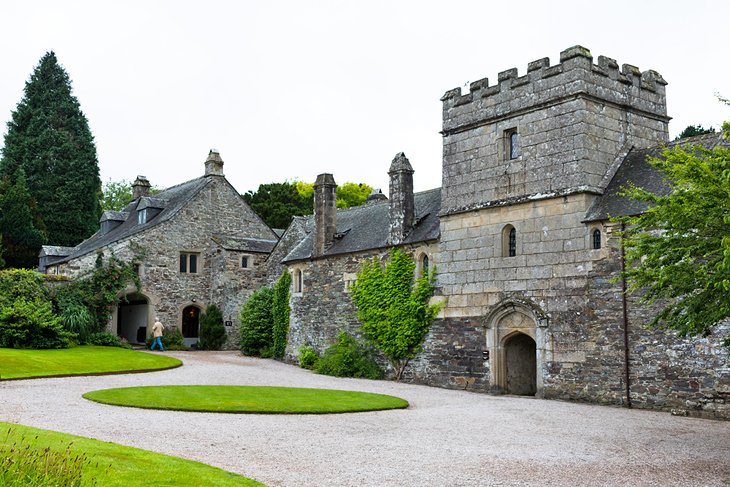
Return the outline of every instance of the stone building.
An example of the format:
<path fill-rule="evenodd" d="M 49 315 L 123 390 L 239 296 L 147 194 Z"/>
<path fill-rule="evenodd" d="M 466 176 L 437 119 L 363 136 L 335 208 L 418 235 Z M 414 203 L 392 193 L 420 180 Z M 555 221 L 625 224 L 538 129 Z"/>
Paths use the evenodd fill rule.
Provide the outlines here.
<path fill-rule="evenodd" d="M 222 159 L 216 151 L 211 151 L 205 163 L 205 172 L 203 176 L 172 187 L 153 195 L 149 195 L 150 183 L 140 175 L 133 184 L 133 200 L 121 212 L 107 211 L 100 218 L 100 231 L 74 248 L 44 246 L 40 255 L 40 271 L 74 277 L 93 268 L 98 255 L 108 256 L 113 254 L 126 261 L 135 260 L 141 282 L 141 290 L 128 289 L 127 300 L 111 311 L 110 330 L 132 342 L 143 342 L 156 315 L 166 326 L 180 328 L 188 346 L 197 343 L 199 333 L 199 317 L 209 304 L 215 303 L 220 307 L 229 333 L 227 348 L 236 348 L 238 341 L 238 315 L 241 305 L 252 292 L 267 283 L 268 274 L 267 259 L 279 237 L 252 211 L 224 176 Z"/>
<path fill-rule="evenodd" d="M 412 252 L 420 268 L 437 264 L 439 297 L 447 302 L 427 338 L 423 351 L 410 367 L 410 381 L 487 392 L 500 392 L 671 410 L 684 414 L 730 418 L 730 372 L 726 352 L 714 338 L 681 339 L 669 332 L 644 329 L 653 311 L 624 296 L 618 275 L 624 262 L 616 225 L 608 217 L 639 213 L 643 209 L 618 194 L 627 181 L 658 191 L 667 191 L 662 179 L 645 159 L 669 142 L 664 79 L 662 75 L 600 56 L 595 64 L 589 50 L 578 46 L 562 51 L 559 64 L 551 66 L 547 57 L 530 63 L 524 76 L 514 68 L 500 73 L 496 84 L 485 79 L 472 83 L 468 94 L 457 88 L 443 95 L 443 184 L 440 189 L 414 194 L 411 163 L 400 153 L 390 166 L 390 201 L 377 200 L 357 208 L 336 211 L 333 175 L 322 174 L 315 185 L 315 216 L 298 223 L 297 232 L 303 236 L 283 260 L 294 277 L 288 357 L 294 359 L 301 344 L 324 350 L 342 328 L 357 333 L 358 324 L 347 290 L 362 260 L 373 256 L 384 257 L 393 245 Z M 727 142 L 717 134 L 689 141 L 710 145 Z"/>

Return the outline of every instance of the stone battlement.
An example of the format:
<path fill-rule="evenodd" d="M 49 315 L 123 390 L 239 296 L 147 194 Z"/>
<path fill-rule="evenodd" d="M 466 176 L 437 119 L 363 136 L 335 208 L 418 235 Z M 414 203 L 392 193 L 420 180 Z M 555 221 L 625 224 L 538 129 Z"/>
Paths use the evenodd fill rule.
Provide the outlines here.
<path fill-rule="evenodd" d="M 551 102 L 580 94 L 640 112 L 645 116 L 667 121 L 665 87 L 667 83 L 659 73 L 653 70 L 640 71 L 635 65 L 623 64 L 620 71 L 616 60 L 600 55 L 597 64 L 593 64 L 593 56 L 586 47 L 575 46 L 561 52 L 559 65 L 550 66 L 549 58 L 543 58 L 529 63 L 525 75 L 519 77 L 517 67 L 498 73 L 498 83 L 490 86 L 487 78 L 472 82 L 469 93 L 463 95 L 460 87 L 447 91 L 441 99 L 443 103 L 443 132 L 455 131 L 514 115 Z"/>

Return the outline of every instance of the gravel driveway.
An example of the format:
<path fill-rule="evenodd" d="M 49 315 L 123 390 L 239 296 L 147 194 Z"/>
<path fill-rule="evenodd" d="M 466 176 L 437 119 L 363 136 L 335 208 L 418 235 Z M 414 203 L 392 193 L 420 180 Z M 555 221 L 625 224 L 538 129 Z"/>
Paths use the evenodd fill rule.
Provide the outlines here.
<path fill-rule="evenodd" d="M 200 461 L 254 478 L 270 486 L 505 486 L 509 485 L 624 486 L 653 485 L 730 486 L 730 423 L 673 416 L 663 413 L 505 396 L 494 396 L 389 382 L 324 377 L 270 360 L 249 359 L 234 352 L 168 352 L 184 361 L 184 366 L 173 370 L 141 374 L 0 382 L 0 419 L 128 445 Z M 155 411 L 102 405 L 82 399 L 82 393 L 100 388 L 172 384 L 273 385 L 349 389 L 397 395 L 411 402 L 407 410 L 331 415 L 244 415 Z"/>

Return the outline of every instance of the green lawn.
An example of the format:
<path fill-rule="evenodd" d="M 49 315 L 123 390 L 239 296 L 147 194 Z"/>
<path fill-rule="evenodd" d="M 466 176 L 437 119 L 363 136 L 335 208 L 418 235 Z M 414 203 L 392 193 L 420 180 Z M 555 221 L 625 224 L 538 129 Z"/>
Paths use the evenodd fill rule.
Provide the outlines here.
<path fill-rule="evenodd" d="M 99 390 L 86 393 L 82 397 L 101 403 L 142 408 L 208 412 L 282 414 L 317 414 L 355 412 L 407 408 L 408 402 L 397 397 L 379 394 L 350 391 L 319 389 L 255 386 L 147 386 Z"/>
<path fill-rule="evenodd" d="M 124 446 L 47 430 L 0 422 L 0 463 L 10 455 L 9 451 L 13 444 L 23 438 L 22 445 L 40 449 L 49 448 L 54 451 L 63 452 L 70 446 L 70 452 L 73 456 L 83 453 L 89 461 L 83 469 L 82 485 L 123 486 L 198 486 L 205 485 L 228 486 L 259 486 L 264 485 L 250 479 L 201 463 Z M 3 478 L 8 472 L 0 472 L 0 485 Z M 12 429 L 12 435 L 7 433 Z M 91 479 L 96 479 L 95 485 Z M 25 485 L 21 482 L 16 485 Z"/>
<path fill-rule="evenodd" d="M 182 365 L 181 361 L 172 357 L 146 353 L 115 347 L 85 346 L 79 346 L 67 349 L 49 350 L 27 350 L 0 348 L 0 380 L 77 375 L 105 374 L 160 370 L 172 368 Z"/>

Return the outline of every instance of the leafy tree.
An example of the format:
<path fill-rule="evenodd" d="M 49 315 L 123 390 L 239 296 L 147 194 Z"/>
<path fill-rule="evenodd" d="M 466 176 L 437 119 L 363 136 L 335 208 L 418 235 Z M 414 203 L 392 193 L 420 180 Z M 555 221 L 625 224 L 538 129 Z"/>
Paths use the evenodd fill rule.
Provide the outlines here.
<path fill-rule="evenodd" d="M 95 145 L 86 118 L 80 109 L 78 101 L 71 93 L 71 82 L 67 72 L 59 65 L 54 52 L 48 52 L 41 59 L 25 86 L 24 95 L 8 123 L 0 169 L 0 175 L 14 182 L 15 174 L 19 167 L 24 169 L 30 195 L 35 201 L 47 231 L 48 243 L 53 245 L 74 246 L 97 230 L 100 213 L 99 196 L 101 185 Z"/>
<path fill-rule="evenodd" d="M 700 124 L 696 125 L 690 125 L 685 128 L 674 140 L 679 140 L 684 138 L 711 133 L 715 133 L 715 130 L 712 126 L 706 129 Z"/>
<path fill-rule="evenodd" d="M 676 330 L 682 335 L 710 335 L 716 323 L 730 316 L 730 146 L 721 146 L 709 149 L 699 146 L 678 144 L 650 162 L 664 174 L 671 186 L 669 195 L 656 195 L 637 187 L 627 189 L 626 194 L 650 205 L 642 215 L 619 219 L 627 226 L 623 234 L 628 265 L 624 275 L 629 284 L 628 292 L 639 292 L 643 302 L 651 303 L 661 300 L 662 310 L 649 325 Z M 730 123 L 723 124 L 723 137 L 730 140 Z M 730 347 L 730 337 L 726 337 L 725 344 Z"/>
<path fill-rule="evenodd" d="M 273 292 L 271 288 L 264 287 L 253 293 L 244 304 L 240 313 L 240 344 L 242 352 L 246 355 L 253 355 L 270 356 L 270 352 L 273 339 L 273 318 L 272 314 Z"/>
<path fill-rule="evenodd" d="M 407 365 L 418 353 L 429 330 L 431 321 L 435 318 L 440 308 L 441 304 L 429 304 L 429 300 L 434 293 L 435 275 L 433 269 L 430 274 L 414 279 L 415 263 L 409 255 L 395 248 L 391 253 L 388 263 L 382 268 L 377 257 L 363 263 L 352 288 L 352 298 L 358 309 L 357 315 L 362 324 L 362 329 L 366 338 L 378 348 L 390 362 L 396 374 L 396 380 L 400 380 Z"/>
<path fill-rule="evenodd" d="M 110 179 L 103 183 L 101 194 L 100 205 L 102 211 L 112 210 L 117 211 L 123 210 L 126 205 L 132 201 L 133 190 L 131 182 L 127 180 L 115 181 Z M 150 194 L 154 195 L 162 190 L 154 185 L 150 189 Z"/>
<path fill-rule="evenodd" d="M 351 182 L 347 182 L 337 187 L 337 208 L 347 208 L 361 205 L 365 203 L 373 188 L 366 184 L 362 183 L 357 184 Z"/>
<path fill-rule="evenodd" d="M 294 183 L 285 182 L 279 183 L 261 184 L 256 192 L 249 191 L 243 195 L 245 201 L 264 221 L 271 228 L 285 228 L 289 226 L 294 215 L 307 215 L 312 213 L 312 201 L 304 198 L 298 192 Z"/>
<path fill-rule="evenodd" d="M 38 262 L 38 255 L 45 238 L 44 232 L 37 227 L 42 224 L 33 212 L 35 206 L 28 191 L 25 174 L 22 168 L 18 168 L 15 174 L 15 181 L 12 185 L 8 180 L 4 180 L 0 186 L 0 233 L 2 233 L 2 243 L 6 252 L 6 262 L 9 267 L 18 268 L 35 268 Z"/>
<path fill-rule="evenodd" d="M 282 358 L 285 353 L 289 328 L 290 308 L 289 304 L 291 281 L 291 276 L 287 270 L 285 270 L 273 288 L 272 309 L 273 330 L 272 331 L 272 353 L 274 358 Z"/>
<path fill-rule="evenodd" d="M 198 345 L 199 348 L 205 350 L 220 350 L 226 340 L 227 336 L 223 320 L 223 316 L 221 311 L 216 304 L 210 304 L 200 318 L 200 339 Z"/>

